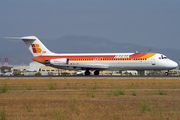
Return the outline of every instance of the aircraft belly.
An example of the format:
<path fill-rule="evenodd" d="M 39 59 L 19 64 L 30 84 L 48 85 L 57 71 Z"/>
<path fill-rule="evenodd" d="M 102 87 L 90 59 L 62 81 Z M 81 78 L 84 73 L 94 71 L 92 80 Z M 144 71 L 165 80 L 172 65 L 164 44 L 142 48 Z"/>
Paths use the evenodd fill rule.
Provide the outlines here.
<path fill-rule="evenodd" d="M 94 70 L 144 70 L 161 69 L 159 70 L 163 69 L 163 68 L 157 65 L 152 65 L 150 60 L 145 60 L 147 61 L 70 61 L 69 64 L 62 66 L 64 65 L 58 65 L 60 66 L 54 65 L 52 65 L 50 66 L 55 67 L 59 69 L 74 70 L 87 70 L 85 69 Z"/>
<path fill-rule="evenodd" d="M 120 61 L 116 63 L 112 63 L 108 66 L 110 66 L 109 69 L 112 70 L 140 70 L 153 69 L 154 67 L 154 65 L 153 67 L 149 61 Z"/>

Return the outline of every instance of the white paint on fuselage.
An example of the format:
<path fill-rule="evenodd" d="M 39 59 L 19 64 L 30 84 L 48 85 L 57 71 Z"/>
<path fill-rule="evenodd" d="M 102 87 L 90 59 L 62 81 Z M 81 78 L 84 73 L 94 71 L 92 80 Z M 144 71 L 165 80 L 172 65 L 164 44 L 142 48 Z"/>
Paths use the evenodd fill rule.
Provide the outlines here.
<path fill-rule="evenodd" d="M 80 66 L 85 66 L 89 65 L 94 66 L 100 66 L 99 70 L 167 70 L 173 69 L 177 67 L 178 65 L 177 63 L 167 58 L 165 59 L 161 59 L 159 58 L 163 55 L 158 53 L 153 56 L 145 60 L 111 60 L 105 61 L 107 60 L 102 60 L 84 61 L 71 61 L 65 66 L 57 66 L 51 65 L 52 67 L 56 67 L 61 69 L 74 70 L 80 70 L 83 68 Z M 98 70 L 98 69 L 95 68 L 91 70 Z M 106 53 L 106 55 L 110 55 L 109 54 Z M 115 53 L 111 54 L 111 55 L 115 55 L 113 54 Z M 72 65 L 69 64 L 72 63 Z M 95 55 L 94 53 L 93 55 Z"/>

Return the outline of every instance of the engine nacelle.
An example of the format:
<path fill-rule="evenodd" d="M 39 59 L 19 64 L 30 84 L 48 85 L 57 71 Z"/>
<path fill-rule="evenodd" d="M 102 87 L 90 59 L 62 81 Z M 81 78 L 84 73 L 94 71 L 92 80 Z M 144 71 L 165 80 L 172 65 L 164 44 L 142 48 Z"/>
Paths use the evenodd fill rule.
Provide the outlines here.
<path fill-rule="evenodd" d="M 62 58 L 58 59 L 52 59 L 50 60 L 50 64 L 57 65 L 63 65 L 68 64 L 69 60 L 70 59 L 65 58 Z"/>

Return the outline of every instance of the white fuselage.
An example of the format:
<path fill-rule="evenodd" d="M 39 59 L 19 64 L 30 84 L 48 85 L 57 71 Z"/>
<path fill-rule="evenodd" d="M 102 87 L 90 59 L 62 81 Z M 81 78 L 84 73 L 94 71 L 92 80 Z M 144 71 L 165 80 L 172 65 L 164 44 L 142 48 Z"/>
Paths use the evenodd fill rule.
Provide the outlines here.
<path fill-rule="evenodd" d="M 124 58 L 124 60 L 115 59 L 111 60 L 103 59 L 105 58 L 101 57 L 92 60 L 80 59 L 82 60 L 73 59 L 69 59 L 69 60 L 68 64 L 62 64 L 56 63 L 48 65 L 50 66 L 62 69 L 73 70 L 84 70 L 87 68 L 90 70 L 168 70 L 176 68 L 178 66 L 177 63 L 165 57 L 163 59 L 162 56 L 164 56 L 164 55 L 156 53 L 155 55 L 149 58 L 145 59 L 128 59 Z M 77 56 L 81 55 L 82 57 L 82 54 L 63 54 L 59 54 L 55 56 L 57 56 L 61 57 L 61 56 L 65 57 L 66 55 L 69 56 Z M 110 55 L 114 55 L 113 53 L 111 54 L 107 54 Z M 95 55 L 101 55 L 99 54 L 92 54 Z M 127 56 L 129 54 L 127 53 L 126 53 Z M 133 53 L 128 53 L 130 54 L 132 54 Z M 88 56 L 88 54 L 85 55 Z M 90 55 L 92 55 L 91 53 Z"/>

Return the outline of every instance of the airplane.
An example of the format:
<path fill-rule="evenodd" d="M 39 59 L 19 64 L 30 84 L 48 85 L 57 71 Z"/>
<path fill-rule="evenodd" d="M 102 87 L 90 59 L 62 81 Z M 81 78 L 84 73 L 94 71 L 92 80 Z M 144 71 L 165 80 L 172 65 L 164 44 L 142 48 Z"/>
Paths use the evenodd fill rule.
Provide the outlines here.
<path fill-rule="evenodd" d="M 3 75 L 6 76 L 14 76 L 14 71 L 10 71 L 12 72 L 7 72 Z"/>
<path fill-rule="evenodd" d="M 14 71 L 12 70 L 13 71 L 9 72 L 0 73 L 0 76 L 14 76 Z"/>
<path fill-rule="evenodd" d="M 135 70 L 139 71 L 144 70 L 165 70 L 165 75 L 168 75 L 169 70 L 176 68 L 178 64 L 170 59 L 168 59 L 165 55 L 158 53 L 88 53 L 68 54 L 60 54 L 54 53 L 47 49 L 44 45 L 37 37 L 33 36 L 27 36 L 23 37 L 4 37 L 7 39 L 19 39 L 25 42 L 25 43 L 34 57 L 31 59 L 33 60 L 43 64 L 47 66 L 49 66 L 60 69 L 73 70 L 85 70 L 85 75 L 90 75 L 90 71 L 94 71 L 94 75 L 99 75 L 99 71 L 104 70 Z"/>
<path fill-rule="evenodd" d="M 5 73 L 0 73 L 0 76 L 4 76 Z"/>

